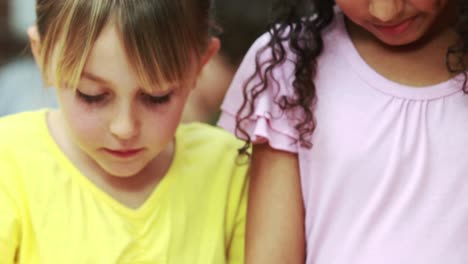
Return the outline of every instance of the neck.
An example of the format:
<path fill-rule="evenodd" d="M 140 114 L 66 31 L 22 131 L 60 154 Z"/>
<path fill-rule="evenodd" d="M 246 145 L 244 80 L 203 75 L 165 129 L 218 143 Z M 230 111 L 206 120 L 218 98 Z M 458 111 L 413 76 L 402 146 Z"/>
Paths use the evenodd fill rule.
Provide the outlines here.
<path fill-rule="evenodd" d="M 117 177 L 107 173 L 94 162 L 95 171 L 98 171 L 104 181 L 113 189 L 133 193 L 143 191 L 147 189 L 152 189 L 165 175 L 169 169 L 172 163 L 174 151 L 173 148 L 174 144 L 170 143 L 164 150 L 144 167 L 141 171 L 134 175 L 129 177 Z"/>
<path fill-rule="evenodd" d="M 413 86 L 427 86 L 445 81 L 453 76 L 446 67 L 447 50 L 457 42 L 459 38 L 454 29 L 456 14 L 455 6 L 451 2 L 436 20 L 430 30 L 423 37 L 416 41 L 407 45 L 399 46 L 393 46 L 383 43 L 372 34 L 361 27 L 348 20 L 347 25 L 350 37 L 361 56 L 369 65 L 382 75 L 389 79 L 402 84 Z"/>

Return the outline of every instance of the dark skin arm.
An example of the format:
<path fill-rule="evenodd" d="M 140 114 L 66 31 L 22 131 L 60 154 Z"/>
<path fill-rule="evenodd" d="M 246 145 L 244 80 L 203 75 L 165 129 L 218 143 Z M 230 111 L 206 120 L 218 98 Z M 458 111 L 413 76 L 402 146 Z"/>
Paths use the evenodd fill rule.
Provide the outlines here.
<path fill-rule="evenodd" d="M 246 264 L 253 264 L 303 264 L 305 260 L 304 208 L 301 192 L 298 162 L 296 154 L 274 150 L 267 144 L 254 145 L 250 174 L 250 184 L 246 232 Z"/>

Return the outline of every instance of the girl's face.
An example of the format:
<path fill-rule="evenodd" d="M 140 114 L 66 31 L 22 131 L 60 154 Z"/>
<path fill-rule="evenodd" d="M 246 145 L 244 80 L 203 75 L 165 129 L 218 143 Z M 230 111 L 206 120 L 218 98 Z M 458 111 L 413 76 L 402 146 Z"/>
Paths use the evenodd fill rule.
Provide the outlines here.
<path fill-rule="evenodd" d="M 449 17 L 452 10 L 449 9 L 448 4 L 451 0 L 336 0 L 335 2 L 340 8 L 349 20 L 369 32 L 382 42 L 388 45 L 404 45 L 412 43 L 420 39 L 436 25 L 440 26 L 441 22 L 445 22 L 444 25 L 448 25 L 446 21 Z"/>
<path fill-rule="evenodd" d="M 140 172 L 166 149 L 172 141 L 191 87 L 181 87 L 177 84 L 162 83 L 162 92 L 148 93 L 141 89 L 138 79 L 126 58 L 125 51 L 119 38 L 117 27 L 108 24 L 103 30 L 96 42 L 84 68 L 80 82 L 76 90 L 65 88 L 56 89 L 67 134 L 71 141 L 78 149 L 86 154 L 106 172 L 112 176 L 123 177 L 133 176 Z M 195 85 L 196 79 L 201 66 L 197 64 L 187 74 L 190 86 Z"/>

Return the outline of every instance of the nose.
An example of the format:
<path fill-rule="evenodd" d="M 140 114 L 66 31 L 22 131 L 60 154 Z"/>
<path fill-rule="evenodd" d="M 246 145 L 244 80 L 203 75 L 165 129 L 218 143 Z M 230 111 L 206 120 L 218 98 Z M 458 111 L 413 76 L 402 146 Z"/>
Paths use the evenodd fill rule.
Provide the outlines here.
<path fill-rule="evenodd" d="M 400 17 L 404 8 L 404 2 L 407 0 L 369 0 L 369 13 L 380 22 L 390 22 Z"/>
<path fill-rule="evenodd" d="M 113 114 L 110 125 L 110 131 L 114 136 L 120 140 L 127 141 L 134 138 L 138 135 L 139 131 L 139 125 L 136 119 L 132 109 L 131 105 L 126 106 L 119 106 L 119 107 L 115 114 Z"/>

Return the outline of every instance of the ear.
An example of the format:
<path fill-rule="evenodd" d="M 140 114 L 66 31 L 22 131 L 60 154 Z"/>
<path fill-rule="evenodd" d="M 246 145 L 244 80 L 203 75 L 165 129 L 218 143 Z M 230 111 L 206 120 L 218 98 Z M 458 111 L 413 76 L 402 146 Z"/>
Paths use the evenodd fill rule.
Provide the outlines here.
<path fill-rule="evenodd" d="M 31 48 L 32 52 L 33 55 L 37 65 L 40 67 L 40 57 L 41 43 L 39 33 L 36 25 L 33 25 L 28 28 L 27 32 Z"/>
<path fill-rule="evenodd" d="M 221 45 L 219 38 L 215 37 L 211 37 L 209 44 L 201 60 L 200 70 L 206 65 L 215 54 L 217 54 L 220 49 Z"/>
<path fill-rule="evenodd" d="M 202 56 L 196 72 L 197 78 L 195 79 L 192 87 L 194 88 L 196 87 L 202 71 L 211 59 L 217 54 L 220 49 L 221 44 L 219 38 L 213 37 L 211 37 L 207 48 Z"/>

